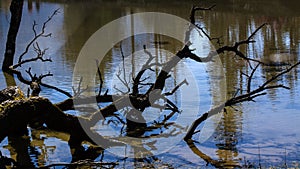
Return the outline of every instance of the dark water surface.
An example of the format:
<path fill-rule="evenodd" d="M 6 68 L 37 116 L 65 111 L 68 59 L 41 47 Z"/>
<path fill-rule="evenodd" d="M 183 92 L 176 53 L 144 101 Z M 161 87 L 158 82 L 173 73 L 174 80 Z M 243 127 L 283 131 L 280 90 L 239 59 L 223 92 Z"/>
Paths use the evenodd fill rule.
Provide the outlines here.
<path fill-rule="evenodd" d="M 224 161 L 226 166 L 245 165 L 263 166 L 292 167 L 298 167 L 300 159 L 300 131 L 299 127 L 300 115 L 300 92 L 299 67 L 284 76 L 273 84 L 284 84 L 292 90 L 278 89 L 270 89 L 266 95 L 259 97 L 253 102 L 247 102 L 236 106 L 225 113 L 208 120 L 200 135 L 196 135 L 195 139 L 199 138 L 199 143 L 195 143 L 196 147 L 192 148 L 182 141 L 166 152 L 156 155 L 156 159 L 149 157 L 152 167 L 158 167 L 193 168 L 206 165 L 205 159 L 210 159 Z M 45 57 L 52 57 L 53 63 L 35 63 L 30 65 L 37 74 L 51 72 L 55 77 L 47 77 L 44 82 L 49 83 L 72 93 L 72 88 L 78 81 L 72 82 L 74 65 L 81 49 L 90 36 L 104 25 L 120 17 L 141 12 L 162 12 L 188 19 L 191 6 L 196 3 L 192 1 L 125 1 L 85 1 L 41 0 L 39 1 L 28 1 L 24 3 L 23 17 L 17 41 L 17 47 L 16 56 L 20 55 L 33 35 L 31 28 L 34 20 L 41 25 L 54 10 L 59 8 L 60 13 L 49 23 L 46 30 L 52 33 L 52 37 L 40 39 L 40 46 L 44 48 L 49 47 Z M 255 43 L 241 49 L 250 57 L 274 64 L 282 64 L 286 65 L 295 63 L 300 58 L 300 18 L 299 1 L 267 0 L 256 1 L 234 0 L 207 0 L 204 5 L 216 4 L 214 11 L 197 12 L 197 23 L 203 27 L 214 37 L 220 37 L 223 44 L 231 45 L 249 36 L 257 27 L 266 22 L 269 24 L 254 36 Z M 234 94 L 244 92 L 242 88 L 247 81 L 246 77 L 242 74 L 250 71 L 245 62 L 237 58 L 232 54 L 219 55 L 216 63 L 196 63 L 190 60 L 186 60 L 178 65 L 172 72 L 174 79 L 167 82 L 167 87 L 171 89 L 185 78 L 186 67 L 183 65 L 188 65 L 198 84 L 200 96 L 200 101 L 193 102 L 200 105 L 198 116 L 208 110 L 213 105 L 217 105 Z M 143 45 L 155 49 L 151 51 L 156 57 L 156 63 L 162 63 L 167 60 L 182 47 L 182 43 L 172 38 L 160 35 L 145 34 L 128 38 L 117 44 L 107 54 L 101 64 L 100 68 L 103 73 L 104 88 L 110 88 L 112 93 L 117 93 L 118 89 L 126 90 L 117 77 L 117 73 L 122 64 L 120 45 L 125 56 L 125 69 L 131 72 L 137 72 L 145 60 L 141 52 Z M 72 158 L 71 151 L 67 142 L 68 134 L 36 130 L 30 130 L 30 138 L 26 141 L 5 139 L 0 144 L 0 150 L 2 154 L 32 166 L 41 166 L 61 162 L 71 162 Z M 10 17 L 9 9 L 10 1 L 0 1 L 0 63 L 2 63 Z M 150 162 L 131 159 L 123 159 L 105 151 L 103 156 L 100 154 L 94 158 L 95 161 L 114 162 L 119 160 L 119 168 L 150 166 Z M 258 86 L 266 78 L 270 78 L 287 67 L 281 66 L 274 67 L 264 66 L 259 68 L 253 79 L 253 87 Z M 54 103 L 65 100 L 67 97 L 50 89 L 43 88 L 41 95 L 48 98 Z M 1 89 L 12 83 L 0 71 Z M 115 136 L 105 126 L 95 129 L 107 136 Z M 172 99 L 180 106 L 182 93 L 176 92 Z M 145 119 L 154 119 L 159 113 L 150 109 Z M 207 52 L 207 45 L 196 49 L 197 54 L 204 56 Z M 215 129 L 211 137 L 203 141 L 206 132 L 210 133 L 205 127 Z M 27 92 L 27 87 L 16 80 L 17 85 Z M 84 112 L 68 112 L 77 114 L 85 115 Z M 122 86 L 117 89 L 111 89 L 115 86 Z M 185 122 L 191 123 L 192 117 Z M 194 89 L 188 89 L 192 94 Z M 195 32 L 195 39 L 199 38 Z M 26 157 L 27 150 L 30 156 Z M 214 44 L 216 49 L 219 44 Z M 142 24 L 147 21 L 140 21 Z"/>

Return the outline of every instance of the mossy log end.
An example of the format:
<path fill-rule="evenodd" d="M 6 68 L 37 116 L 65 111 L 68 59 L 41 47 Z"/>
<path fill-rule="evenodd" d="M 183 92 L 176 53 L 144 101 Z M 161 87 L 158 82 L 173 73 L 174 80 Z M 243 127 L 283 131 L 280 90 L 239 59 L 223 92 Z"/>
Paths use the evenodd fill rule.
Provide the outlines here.
<path fill-rule="evenodd" d="M 0 91 L 0 103 L 2 103 L 7 100 L 16 100 L 23 99 L 25 98 L 24 94 L 20 88 L 16 86 L 12 86 L 8 87 Z"/>
<path fill-rule="evenodd" d="M 69 142 L 70 146 L 80 146 L 83 141 L 87 141 L 95 144 L 95 142 L 88 136 L 86 131 L 82 127 L 80 122 L 89 121 L 81 117 L 77 117 L 72 115 L 66 114 L 62 111 L 56 106 L 51 103 L 48 99 L 41 97 L 36 97 L 24 98 L 24 95 L 19 88 L 15 87 L 10 87 L 1 91 L 0 92 L 0 97 L 1 95 L 4 101 L 0 105 L 0 140 L 3 140 L 6 136 L 11 135 L 23 135 L 27 130 L 27 126 L 31 124 L 45 124 L 48 129 L 56 131 L 64 132 L 70 134 L 70 138 Z M 103 143 L 103 148 L 105 148 L 109 145 L 110 146 L 123 145 L 118 143 L 114 143 L 96 133 L 92 131 L 88 131 L 88 133 L 93 133 L 93 139 L 95 137 Z"/>
<path fill-rule="evenodd" d="M 42 114 L 37 111 L 36 110 L 40 109 L 45 106 L 45 104 L 42 98 L 29 98 L 31 99 L 12 100 L 8 100 L 0 104 L 0 138 L 2 139 L 6 136 L 12 134 L 22 134 L 23 131 L 26 130 L 28 124 L 34 121 L 32 120 L 35 119 L 41 116 Z"/>

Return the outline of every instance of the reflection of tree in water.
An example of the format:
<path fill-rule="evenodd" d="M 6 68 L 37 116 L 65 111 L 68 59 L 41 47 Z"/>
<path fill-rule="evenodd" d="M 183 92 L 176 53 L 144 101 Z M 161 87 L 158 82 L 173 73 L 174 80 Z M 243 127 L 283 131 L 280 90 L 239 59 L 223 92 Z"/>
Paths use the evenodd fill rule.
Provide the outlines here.
<path fill-rule="evenodd" d="M 27 3 L 28 11 L 31 12 L 32 12 L 33 8 L 33 0 L 28 0 Z M 40 0 L 34 0 L 35 4 L 34 2 L 35 6 L 36 9 L 38 13 L 40 9 Z"/>
<path fill-rule="evenodd" d="M 26 168 L 34 168 L 34 164 L 31 160 L 31 155 L 36 156 L 37 156 L 40 154 L 36 151 L 32 151 L 33 154 L 30 154 L 29 151 L 35 149 L 34 147 L 31 147 L 30 143 L 30 139 L 28 136 L 18 137 L 20 136 L 13 137 L 15 136 L 12 136 L 8 137 L 9 142 L 9 146 L 7 148 L 12 156 L 12 157 L 15 156 L 15 161 L 19 162 L 18 163 L 18 165 L 23 166 Z"/>
<path fill-rule="evenodd" d="M 219 160 L 224 161 L 228 164 L 231 165 L 237 165 L 239 162 L 237 158 L 238 154 L 238 150 L 236 146 L 241 139 L 242 135 L 242 112 L 233 110 L 231 108 L 227 108 L 225 113 L 223 113 L 223 116 L 220 121 L 218 126 L 215 131 L 214 135 L 214 139 L 218 148 L 215 153 L 219 156 Z"/>

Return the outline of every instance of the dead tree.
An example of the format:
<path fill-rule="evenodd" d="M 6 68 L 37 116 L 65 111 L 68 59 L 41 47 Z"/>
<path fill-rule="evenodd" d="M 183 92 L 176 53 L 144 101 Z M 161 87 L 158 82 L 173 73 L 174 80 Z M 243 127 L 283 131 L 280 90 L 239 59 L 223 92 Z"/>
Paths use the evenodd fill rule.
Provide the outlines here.
<path fill-rule="evenodd" d="M 143 124 L 139 126 L 140 131 L 131 131 L 130 135 L 142 137 L 144 132 L 174 125 L 168 121 L 175 114 L 180 112 L 179 108 L 167 97 L 173 94 L 183 85 L 188 84 L 187 80 L 182 82 L 169 92 L 162 92 L 166 90 L 166 81 L 170 76 L 171 71 L 182 59 L 191 59 L 197 62 L 210 62 L 218 54 L 225 52 L 233 52 L 238 56 L 247 61 L 253 71 L 248 75 L 247 93 L 236 96 L 231 98 L 224 103 L 203 114 L 202 116 L 195 120 L 184 138 L 188 143 L 192 143 L 192 137 L 198 125 L 210 117 L 224 110 L 224 107 L 231 106 L 246 101 L 251 101 L 255 98 L 265 94 L 265 90 L 273 88 L 289 88 L 283 85 L 271 85 L 271 82 L 290 71 L 300 64 L 299 62 L 270 79 L 267 79 L 263 84 L 253 90 L 251 86 L 252 78 L 258 67 L 264 63 L 246 56 L 238 49 L 242 45 L 247 45 L 255 42 L 252 40 L 255 35 L 265 24 L 257 28 L 246 40 L 238 42 L 231 46 L 225 46 L 221 47 L 215 51 L 210 52 L 206 57 L 202 58 L 193 53 L 190 48 L 189 35 L 194 24 L 205 34 L 209 40 L 219 42 L 219 38 L 211 38 L 201 27 L 196 24 L 195 17 L 195 12 L 199 10 L 211 10 L 215 5 L 208 8 L 193 7 L 190 15 L 191 27 L 186 33 L 186 45 L 166 62 L 160 65 L 159 73 L 153 82 L 147 84 L 148 88 L 143 93 L 138 89 L 145 85 L 142 78 L 152 67 L 158 65 L 152 63 L 153 57 L 144 45 L 144 52 L 147 59 L 145 63 L 137 74 L 133 76 L 131 88 L 128 81 L 123 81 L 123 84 L 127 86 L 128 91 L 121 95 L 108 94 L 108 91 L 102 93 L 102 86 L 103 82 L 100 70 L 98 72 L 100 79 L 99 93 L 96 97 L 97 103 L 106 102 L 111 104 L 97 110 L 88 117 L 79 117 L 67 114 L 63 111 L 74 109 L 74 102 L 82 104 L 87 104 L 93 102 L 94 98 L 90 97 L 81 97 L 81 86 L 74 90 L 74 95 L 58 88 L 42 82 L 42 78 L 53 76 L 50 72 L 46 74 L 39 75 L 33 74 L 30 67 L 26 72 L 30 77 L 30 81 L 24 78 L 22 72 L 16 68 L 34 61 L 51 62 L 51 58 L 45 58 L 44 56 L 47 49 L 41 49 L 36 41 L 40 38 L 45 37 L 49 37 L 52 35 L 45 32 L 45 27 L 58 12 L 57 10 L 45 21 L 39 33 L 36 29 L 36 23 L 33 23 L 32 29 L 34 33 L 34 37 L 29 43 L 24 52 L 19 56 L 17 64 L 5 65 L 20 81 L 30 86 L 32 92 L 27 96 L 18 88 L 14 87 L 10 87 L 0 92 L 0 140 L 11 134 L 26 135 L 28 125 L 34 128 L 38 128 L 44 125 L 51 130 L 63 132 L 70 134 L 70 139 L 68 142 L 71 148 L 80 147 L 83 141 L 87 141 L 96 145 L 96 144 L 87 133 L 86 129 L 103 144 L 99 145 L 104 149 L 111 146 L 122 146 L 124 143 L 105 138 L 91 129 L 96 123 L 109 117 L 115 117 L 119 123 L 126 124 L 129 129 L 131 125 L 137 125 L 130 120 L 130 116 L 134 118 L 143 118 L 141 114 L 147 107 L 167 109 L 170 113 L 161 122 L 156 121 L 149 125 Z M 59 103 L 53 104 L 47 98 L 39 97 L 40 90 L 40 86 L 51 88 L 69 97 L 69 98 Z M 222 166 L 217 162 L 194 148 L 193 151 L 206 161 L 217 167 Z M 26 59 L 25 56 L 32 47 L 37 56 Z M 151 104 L 156 100 L 160 99 L 166 99 L 165 106 Z M 128 114 L 116 114 L 116 111 L 129 108 Z M 163 137 L 179 134 L 175 132 L 164 133 Z M 75 161 L 72 165 L 76 166 L 80 165 Z M 84 123 L 85 129 L 81 128 Z M 254 68 L 251 65 L 256 64 Z M 125 123 L 123 119 L 127 120 Z"/>
<path fill-rule="evenodd" d="M 2 70 L 6 72 L 10 71 L 9 66 L 13 65 L 14 56 L 15 52 L 16 44 L 16 39 L 20 25 L 22 16 L 23 4 L 24 1 L 22 0 L 12 0 L 10 7 L 11 14 L 11 18 L 9 30 L 7 36 L 7 40 L 5 52 L 4 56 L 4 60 L 2 66 Z"/>

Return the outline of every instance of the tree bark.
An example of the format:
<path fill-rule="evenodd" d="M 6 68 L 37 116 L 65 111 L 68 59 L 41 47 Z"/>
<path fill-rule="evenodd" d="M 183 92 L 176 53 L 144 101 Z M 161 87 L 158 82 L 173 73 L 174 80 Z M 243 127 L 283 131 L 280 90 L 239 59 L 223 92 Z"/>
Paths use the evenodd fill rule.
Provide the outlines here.
<path fill-rule="evenodd" d="M 23 4 L 24 0 L 12 0 L 10 7 L 11 14 L 11 18 L 10 25 L 7 37 L 6 47 L 5 51 L 3 64 L 2 66 L 2 70 L 6 72 L 9 72 L 9 66 L 12 66 L 13 64 L 14 57 L 16 44 L 16 39 L 18 31 L 20 26 L 22 15 Z"/>

